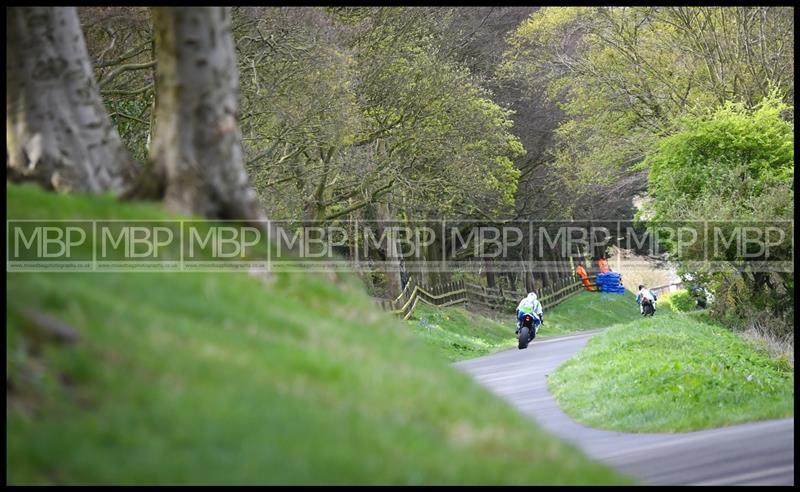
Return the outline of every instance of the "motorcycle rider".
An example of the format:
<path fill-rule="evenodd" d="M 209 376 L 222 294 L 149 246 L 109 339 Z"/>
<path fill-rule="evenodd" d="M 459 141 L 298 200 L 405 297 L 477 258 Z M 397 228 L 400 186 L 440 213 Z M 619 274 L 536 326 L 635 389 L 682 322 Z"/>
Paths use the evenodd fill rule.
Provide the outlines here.
<path fill-rule="evenodd" d="M 516 309 L 516 314 L 518 322 L 516 332 L 514 333 L 519 334 L 523 317 L 526 314 L 532 314 L 534 319 L 535 333 L 538 334 L 539 327 L 543 322 L 543 310 L 535 292 L 530 292 L 526 297 L 521 300 Z"/>
<path fill-rule="evenodd" d="M 647 298 L 651 303 L 653 307 L 653 311 L 657 310 L 656 309 L 656 304 L 657 296 L 643 285 L 639 285 L 639 293 L 637 294 L 636 301 L 640 306 L 640 313 L 644 314 L 643 306 L 642 302 L 644 298 Z"/>

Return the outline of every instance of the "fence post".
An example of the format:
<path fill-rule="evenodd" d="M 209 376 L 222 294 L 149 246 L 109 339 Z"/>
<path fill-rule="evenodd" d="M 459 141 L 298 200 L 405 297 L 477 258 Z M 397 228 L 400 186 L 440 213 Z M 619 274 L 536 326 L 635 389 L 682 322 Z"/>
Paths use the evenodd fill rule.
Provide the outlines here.
<path fill-rule="evenodd" d="M 409 288 L 407 292 L 406 291 L 405 302 L 404 304 L 408 302 L 411 298 L 414 288 L 417 285 L 415 280 L 414 279 L 410 279 L 408 283 Z M 409 311 L 410 311 L 411 306 L 408 307 Z M 405 317 L 407 313 L 403 313 Z"/>

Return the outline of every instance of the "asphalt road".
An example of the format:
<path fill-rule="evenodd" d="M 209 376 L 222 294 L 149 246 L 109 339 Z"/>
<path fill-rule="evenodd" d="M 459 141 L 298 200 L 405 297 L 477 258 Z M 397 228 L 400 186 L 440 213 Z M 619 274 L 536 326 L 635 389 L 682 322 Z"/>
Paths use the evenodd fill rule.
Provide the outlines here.
<path fill-rule="evenodd" d="M 647 484 L 666 485 L 794 485 L 794 418 L 751 423 L 703 431 L 683 433 L 657 433 L 639 434 L 593 429 L 577 423 L 564 414 L 546 387 L 546 375 L 580 350 L 591 336 L 599 332 L 594 331 L 575 335 L 536 340 L 525 350 L 512 349 L 479 358 L 458 362 L 455 366 L 471 375 L 480 383 L 507 400 L 550 432 L 577 445 L 589 455 Z"/>

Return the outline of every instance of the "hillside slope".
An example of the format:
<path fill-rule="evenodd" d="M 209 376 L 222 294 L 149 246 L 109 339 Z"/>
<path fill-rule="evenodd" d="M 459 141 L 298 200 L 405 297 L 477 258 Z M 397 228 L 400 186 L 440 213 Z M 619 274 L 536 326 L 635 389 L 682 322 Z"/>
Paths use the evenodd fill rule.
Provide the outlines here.
<path fill-rule="evenodd" d="M 336 283 L 311 274 L 277 274 L 269 285 L 243 273 L 53 273 L 7 273 L 7 483 L 108 484 L 482 484 L 546 484 L 629 483 L 618 475 L 543 432 L 510 407 L 458 371 L 403 324 L 375 308 L 353 279 L 345 278 Z M 48 219 L 167 218 L 158 208 L 146 205 L 120 204 L 108 197 L 59 196 L 28 186 L 7 186 L 8 218 Z M 81 337 L 74 345 L 58 345 L 39 336 L 27 313 L 31 311 L 51 316 L 74 328 Z"/>
<path fill-rule="evenodd" d="M 577 421 L 592 427 L 631 432 L 682 432 L 737 424 L 757 420 L 783 418 L 793 416 L 794 394 L 794 372 L 787 360 L 774 358 L 722 326 L 703 322 L 691 314 L 664 312 L 653 317 L 613 326 L 593 337 L 582 351 L 559 367 L 548 380 L 550 389 L 564 411 Z"/>

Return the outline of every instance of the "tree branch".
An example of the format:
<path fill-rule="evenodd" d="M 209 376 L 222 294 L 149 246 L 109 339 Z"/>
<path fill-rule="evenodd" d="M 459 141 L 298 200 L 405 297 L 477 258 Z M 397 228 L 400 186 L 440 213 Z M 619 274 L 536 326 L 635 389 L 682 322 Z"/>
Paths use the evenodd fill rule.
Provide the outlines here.
<path fill-rule="evenodd" d="M 132 120 L 140 123 L 144 125 L 149 125 L 149 122 L 143 120 L 139 118 L 131 116 L 121 112 L 117 112 L 110 114 L 109 117 L 120 116 L 124 118 Z"/>
<path fill-rule="evenodd" d="M 122 73 L 129 71 L 140 70 L 155 67 L 156 61 L 154 60 L 149 62 L 138 64 L 131 64 L 123 65 L 111 72 L 98 83 L 100 88 L 107 86 L 112 80 Z"/>
<path fill-rule="evenodd" d="M 98 59 L 93 64 L 95 68 L 102 68 L 118 64 L 135 56 L 142 53 L 147 50 L 151 42 L 150 40 L 149 40 L 138 46 L 133 48 L 124 54 L 117 58 L 112 60 L 104 61 Z"/>
<path fill-rule="evenodd" d="M 155 84 L 151 83 L 141 88 L 128 91 L 122 90 L 109 90 L 101 91 L 102 95 L 137 95 L 145 92 L 153 88 Z"/>
<path fill-rule="evenodd" d="M 340 211 L 327 216 L 323 219 L 326 221 L 334 219 L 359 209 L 371 203 L 382 194 L 388 191 L 394 184 L 394 180 L 391 181 L 382 187 L 377 189 L 371 193 L 370 197 Z"/>

